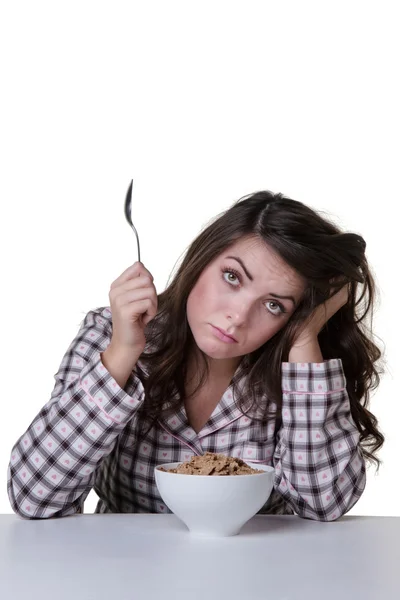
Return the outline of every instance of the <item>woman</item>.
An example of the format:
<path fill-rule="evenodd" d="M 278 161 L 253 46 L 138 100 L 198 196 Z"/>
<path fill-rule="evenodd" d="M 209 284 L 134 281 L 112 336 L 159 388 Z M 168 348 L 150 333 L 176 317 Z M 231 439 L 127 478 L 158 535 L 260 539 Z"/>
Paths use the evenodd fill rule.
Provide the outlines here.
<path fill-rule="evenodd" d="M 370 391 L 380 383 L 376 364 L 382 355 L 365 328 L 365 317 L 372 312 L 375 288 L 365 255 L 365 241 L 357 234 L 345 233 L 303 204 L 279 194 L 262 191 L 240 200 L 213 222 L 193 241 L 173 280 L 158 297 L 151 275 L 141 263 L 135 263 L 111 284 L 109 307 L 89 311 L 61 363 L 51 397 L 12 449 L 8 477 L 8 493 L 14 511 L 24 518 L 62 517 L 82 511 L 85 498 L 93 486 L 100 499 L 96 512 L 168 512 L 157 491 L 153 469 L 158 464 L 189 460 L 191 456 L 209 451 L 275 466 L 274 490 L 261 513 L 297 514 L 301 517 L 324 521 L 339 519 L 358 501 L 364 489 L 366 460 L 380 463 L 375 454 L 385 441 L 367 407 Z"/>

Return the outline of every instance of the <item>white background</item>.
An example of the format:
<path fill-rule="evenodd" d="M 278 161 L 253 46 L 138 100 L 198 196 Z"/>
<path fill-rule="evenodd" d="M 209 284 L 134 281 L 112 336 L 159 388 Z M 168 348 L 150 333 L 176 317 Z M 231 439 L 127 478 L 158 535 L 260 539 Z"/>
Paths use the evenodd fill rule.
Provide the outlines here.
<path fill-rule="evenodd" d="M 367 255 L 382 294 L 373 325 L 386 350 L 387 372 L 370 404 L 388 440 L 380 454 L 384 463 L 378 475 L 370 468 L 366 490 L 352 514 L 400 515 L 398 472 L 399 445 L 398 342 L 398 255 L 399 149 L 399 117 L 398 64 L 400 49 L 395 2 L 338 2 L 172 1 L 164 2 L 44 1 L 3 3 L 0 18 L 1 91 L 0 95 L 1 301 L 1 349 L 0 512 L 11 513 L 6 490 L 6 474 L 11 448 L 50 396 L 59 363 L 88 309 L 107 304 L 110 283 L 136 259 L 135 239 L 123 216 L 123 201 L 130 179 L 134 177 L 133 214 L 140 236 L 143 262 L 154 275 L 157 289 L 161 293 L 178 258 L 208 220 L 244 195 L 262 189 L 280 191 L 332 216 L 344 229 L 360 233 L 367 240 Z M 93 512 L 96 501 L 93 491 L 85 505 L 85 512 Z"/>

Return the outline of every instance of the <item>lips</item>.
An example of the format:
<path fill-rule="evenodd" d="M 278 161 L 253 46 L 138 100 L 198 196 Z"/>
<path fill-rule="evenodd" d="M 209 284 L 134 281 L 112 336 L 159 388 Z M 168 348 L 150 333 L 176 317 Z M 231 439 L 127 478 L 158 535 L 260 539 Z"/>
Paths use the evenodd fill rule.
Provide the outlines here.
<path fill-rule="evenodd" d="M 212 326 L 216 329 L 222 334 L 226 337 L 230 338 L 232 341 L 237 342 L 238 340 L 233 336 L 228 333 L 224 330 L 218 327 L 214 326 Z"/>

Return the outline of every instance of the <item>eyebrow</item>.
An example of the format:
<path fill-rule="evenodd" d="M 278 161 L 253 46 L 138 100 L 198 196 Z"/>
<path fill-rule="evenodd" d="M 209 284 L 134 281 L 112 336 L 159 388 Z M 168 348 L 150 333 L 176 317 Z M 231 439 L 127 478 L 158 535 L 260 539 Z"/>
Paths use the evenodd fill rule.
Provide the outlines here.
<path fill-rule="evenodd" d="M 233 256 L 227 256 L 226 258 L 235 260 L 239 263 L 249 280 L 252 281 L 254 280 L 253 276 L 250 274 L 243 262 L 239 257 Z M 275 298 L 282 299 L 291 300 L 294 306 L 296 306 L 296 302 L 293 296 L 288 296 L 280 295 L 272 292 L 271 291 L 269 295 Z"/>

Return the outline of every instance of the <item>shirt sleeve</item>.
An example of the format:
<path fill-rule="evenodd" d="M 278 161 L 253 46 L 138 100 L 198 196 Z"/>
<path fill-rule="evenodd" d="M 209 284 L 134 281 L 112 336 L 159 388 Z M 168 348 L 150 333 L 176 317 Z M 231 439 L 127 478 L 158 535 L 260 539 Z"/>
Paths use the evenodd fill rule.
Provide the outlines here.
<path fill-rule="evenodd" d="M 94 484 L 96 470 L 104 457 L 110 454 L 118 436 L 141 405 L 144 397 L 144 389 L 141 381 L 133 371 L 125 387 L 129 394 L 121 388 L 102 364 L 101 355 L 110 342 L 112 332 L 111 313 L 108 308 L 88 312 L 77 335 L 69 347 L 55 376 L 55 384 L 51 397 L 12 449 L 8 470 L 8 495 L 14 512 L 24 518 L 43 518 L 67 516 L 82 511 L 84 501 Z"/>
<path fill-rule="evenodd" d="M 274 466 L 276 470 L 275 488 L 300 517 L 323 521 L 335 520 L 350 510 L 362 495 L 366 481 L 365 462 L 361 451 L 359 432 L 351 416 L 350 405 L 342 363 L 341 359 L 333 359 L 320 363 L 282 363 L 282 422 L 274 454 Z"/>

